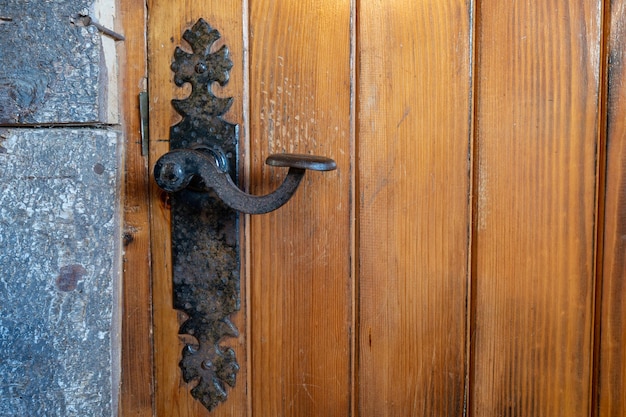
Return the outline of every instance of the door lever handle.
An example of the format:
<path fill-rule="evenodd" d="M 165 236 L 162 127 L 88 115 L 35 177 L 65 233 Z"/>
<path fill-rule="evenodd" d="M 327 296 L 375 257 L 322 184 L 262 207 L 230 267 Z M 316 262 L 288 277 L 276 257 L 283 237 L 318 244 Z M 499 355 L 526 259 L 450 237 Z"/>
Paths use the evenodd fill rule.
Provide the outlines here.
<path fill-rule="evenodd" d="M 330 158 L 301 154 L 275 154 L 268 157 L 265 163 L 272 166 L 289 168 L 287 175 L 280 186 L 270 194 L 259 196 L 246 193 L 239 189 L 225 169 L 221 166 L 226 159 L 222 157 L 217 157 L 214 152 L 204 152 L 200 150 L 186 149 L 172 150 L 160 158 L 155 165 L 154 173 L 156 181 L 159 187 L 168 192 L 177 192 L 189 187 L 195 178 L 196 188 L 212 189 L 225 204 L 234 210 L 250 214 L 264 214 L 277 209 L 286 203 L 296 191 L 307 170 L 328 171 L 336 169 L 336 162 Z"/>
<path fill-rule="evenodd" d="M 157 185 L 170 194 L 173 297 L 173 307 L 185 313 L 178 332 L 185 335 L 179 363 L 182 379 L 188 383 L 197 382 L 190 393 L 210 411 L 228 398 L 227 386 L 234 387 L 239 366 L 233 349 L 223 344 L 225 337 L 237 337 L 238 331 L 229 317 L 240 309 L 240 255 L 239 212 L 259 214 L 275 210 L 287 202 L 297 189 L 307 170 L 327 171 L 337 169 L 333 159 L 309 155 L 279 154 L 268 157 L 266 163 L 272 166 L 289 168 L 287 175 L 280 186 L 270 194 L 257 196 L 245 193 L 237 187 L 238 163 L 238 125 L 227 122 L 222 117 L 232 105 L 233 99 L 216 97 L 211 90 L 212 83 L 227 84 L 232 64 L 226 45 L 212 53 L 212 45 L 220 38 L 220 34 L 201 18 L 182 35 L 192 49 L 190 53 L 177 46 L 171 67 L 176 85 L 191 84 L 191 93 L 186 99 L 172 101 L 173 108 L 183 117 L 180 122 L 170 128 L 170 151 L 159 158 L 154 167 L 154 174 Z"/>

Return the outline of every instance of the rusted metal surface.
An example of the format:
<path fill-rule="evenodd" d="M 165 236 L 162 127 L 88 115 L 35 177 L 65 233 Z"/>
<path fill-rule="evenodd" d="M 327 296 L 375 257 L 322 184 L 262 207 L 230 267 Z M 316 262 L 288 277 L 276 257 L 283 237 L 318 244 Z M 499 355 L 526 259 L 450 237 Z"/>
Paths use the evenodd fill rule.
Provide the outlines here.
<path fill-rule="evenodd" d="M 160 187 L 169 192 L 175 192 L 185 189 L 193 183 L 193 188 L 197 189 L 212 190 L 226 205 L 235 210 L 251 214 L 263 214 L 275 210 L 283 205 L 290 199 L 297 189 L 307 169 L 320 170 L 329 170 L 334 169 L 335 165 L 334 161 L 327 158 L 305 155 L 283 154 L 269 156 L 267 163 L 274 166 L 289 167 L 288 172 L 280 187 L 270 194 L 259 196 L 247 194 L 238 188 L 227 173 L 220 168 L 219 158 L 211 154 L 207 154 L 197 150 L 176 150 L 170 152 L 162 157 L 155 166 L 155 179 Z"/>
<path fill-rule="evenodd" d="M 222 338 L 237 336 L 238 332 L 228 317 L 240 309 L 240 294 L 238 224 L 238 215 L 213 194 L 187 189 L 171 194 L 173 279 L 173 306 L 186 314 L 187 318 L 180 326 L 179 333 L 190 337 L 185 337 L 186 344 L 179 364 L 184 382 L 199 381 L 190 393 L 210 411 L 227 397 L 227 386 L 235 386 L 238 367 L 233 349 L 223 345 Z M 232 66 L 226 46 L 214 53 L 210 51 L 212 44 L 221 36 L 202 19 L 182 36 L 191 46 L 192 54 L 176 47 L 172 67 L 175 82 L 179 87 L 188 82 L 193 86 L 189 98 L 172 101 L 173 106 L 184 118 L 170 129 L 170 150 L 198 147 L 225 156 L 228 173 L 237 181 L 237 151 L 238 127 L 223 120 L 221 116 L 231 107 L 232 99 L 215 97 L 210 88 L 213 81 L 225 85 L 228 80 L 228 72 Z"/>
<path fill-rule="evenodd" d="M 239 367 L 233 350 L 220 344 L 224 337 L 235 337 L 239 334 L 229 317 L 240 309 L 239 248 L 238 211 L 254 214 L 262 214 L 279 208 L 289 200 L 298 187 L 307 169 L 323 171 L 336 169 L 333 159 L 309 155 L 285 154 L 269 156 L 268 165 L 290 168 L 280 187 L 268 195 L 254 196 L 241 191 L 237 185 L 238 126 L 224 121 L 221 116 L 231 107 L 232 99 L 215 97 L 210 88 L 212 83 L 227 84 L 232 63 L 226 46 L 211 54 L 211 46 L 221 35 L 201 19 L 182 36 L 191 46 L 192 54 L 176 47 L 172 67 L 178 87 L 190 82 L 192 88 L 190 96 L 182 100 L 172 100 L 173 106 L 184 118 L 170 130 L 170 151 L 159 159 L 155 165 L 154 173 L 157 184 L 171 195 L 174 308 L 184 312 L 188 318 L 181 324 L 179 333 L 185 335 L 186 346 L 183 350 L 180 365 L 184 382 L 199 381 L 190 393 L 210 410 L 227 399 L 227 386 L 234 387 Z"/>

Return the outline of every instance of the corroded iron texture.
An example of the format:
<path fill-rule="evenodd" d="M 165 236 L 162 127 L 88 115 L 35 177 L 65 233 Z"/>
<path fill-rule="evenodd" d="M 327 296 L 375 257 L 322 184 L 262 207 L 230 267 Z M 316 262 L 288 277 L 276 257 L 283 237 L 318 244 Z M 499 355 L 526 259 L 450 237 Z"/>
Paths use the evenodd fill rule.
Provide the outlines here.
<path fill-rule="evenodd" d="M 180 365 L 184 382 L 199 381 L 190 393 L 210 411 L 227 397 L 227 386 L 234 386 L 239 368 L 233 350 L 220 344 L 225 336 L 236 337 L 239 333 L 228 317 L 240 308 L 239 245 L 238 215 L 213 194 L 186 189 L 171 195 L 172 219 L 172 246 L 174 293 L 174 307 L 187 315 L 178 332 L 187 336 Z M 191 45 L 192 53 L 176 47 L 172 67 L 175 83 L 179 86 L 189 82 L 193 88 L 188 98 L 172 101 L 173 106 L 184 118 L 170 129 L 170 149 L 197 148 L 216 155 L 223 155 L 222 167 L 237 182 L 237 157 L 238 126 L 224 121 L 221 116 L 231 107 L 232 98 L 218 98 L 211 91 L 212 82 L 226 85 L 232 65 L 227 47 L 211 52 L 212 44 L 220 38 L 220 34 L 201 18 L 183 37 Z"/>
<path fill-rule="evenodd" d="M 273 166 L 290 168 L 280 187 L 271 193 L 261 196 L 249 195 L 237 187 L 237 154 L 238 126 L 224 121 L 221 117 L 231 106 L 233 100 L 215 97 L 210 89 L 212 82 L 226 84 L 232 64 L 226 46 L 211 54 L 211 46 L 221 35 L 201 19 L 182 36 L 192 46 L 192 54 L 177 47 L 171 68 L 175 73 L 174 81 L 179 87 L 189 82 L 192 87 L 191 95 L 183 100 L 172 100 L 173 106 L 184 118 L 170 130 L 170 151 L 158 160 L 154 169 L 155 180 L 162 189 L 172 194 L 172 243 L 174 294 L 174 307 L 185 312 L 188 319 L 181 325 L 179 333 L 190 336 L 194 340 L 186 345 L 180 365 L 185 382 L 199 380 L 191 392 L 210 411 L 227 397 L 226 385 L 234 386 L 238 367 L 233 349 L 219 345 L 224 336 L 236 337 L 239 333 L 228 317 L 240 308 L 238 211 L 253 214 L 267 213 L 280 207 L 288 201 L 297 189 L 307 169 L 322 171 L 334 170 L 337 164 L 332 159 L 310 155 L 289 154 L 271 155 L 265 163 Z"/>
<path fill-rule="evenodd" d="M 162 156 L 155 165 L 154 172 L 156 183 L 163 189 L 172 193 L 191 187 L 198 190 L 212 191 L 229 207 L 237 211 L 252 214 L 264 214 L 277 209 L 283 205 L 293 196 L 305 174 L 306 169 L 319 170 L 330 170 L 335 169 L 335 162 L 331 159 L 323 157 L 308 155 L 289 154 L 271 155 L 266 161 L 269 165 L 287 167 L 289 170 L 281 185 L 274 191 L 266 195 L 257 196 L 243 192 L 234 183 L 227 172 L 223 172 L 218 162 L 220 158 L 203 151 L 188 149 L 182 150 L 173 150 Z"/>

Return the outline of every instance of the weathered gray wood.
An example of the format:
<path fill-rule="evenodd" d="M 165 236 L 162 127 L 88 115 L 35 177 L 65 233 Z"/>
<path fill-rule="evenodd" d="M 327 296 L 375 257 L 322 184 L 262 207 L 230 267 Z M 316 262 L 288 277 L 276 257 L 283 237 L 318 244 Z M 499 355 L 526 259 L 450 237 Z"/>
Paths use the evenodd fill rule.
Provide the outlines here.
<path fill-rule="evenodd" d="M 102 129 L 55 129 L 0 129 L 0 416 L 61 416 L 65 417 L 110 416 L 115 414 L 119 367 L 119 324 L 117 320 L 119 280 L 119 182 L 118 133 Z"/>
<path fill-rule="evenodd" d="M 0 124 L 41 123 L 110 123 L 108 112 L 108 84 L 107 65 L 103 51 L 101 35 L 95 27 L 82 25 L 74 17 L 81 13 L 88 14 L 94 0 L 58 0 L 53 2 L 37 0 L 0 0 Z"/>

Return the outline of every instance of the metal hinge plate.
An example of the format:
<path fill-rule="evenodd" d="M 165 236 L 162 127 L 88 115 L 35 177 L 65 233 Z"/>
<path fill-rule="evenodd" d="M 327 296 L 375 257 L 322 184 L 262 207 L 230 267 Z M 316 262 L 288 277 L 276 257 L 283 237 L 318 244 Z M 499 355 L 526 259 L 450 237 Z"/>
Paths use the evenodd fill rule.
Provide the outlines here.
<path fill-rule="evenodd" d="M 141 152 L 142 156 L 147 156 L 149 152 L 149 99 L 148 92 L 140 92 L 139 95 L 140 128 L 141 142 Z"/>

